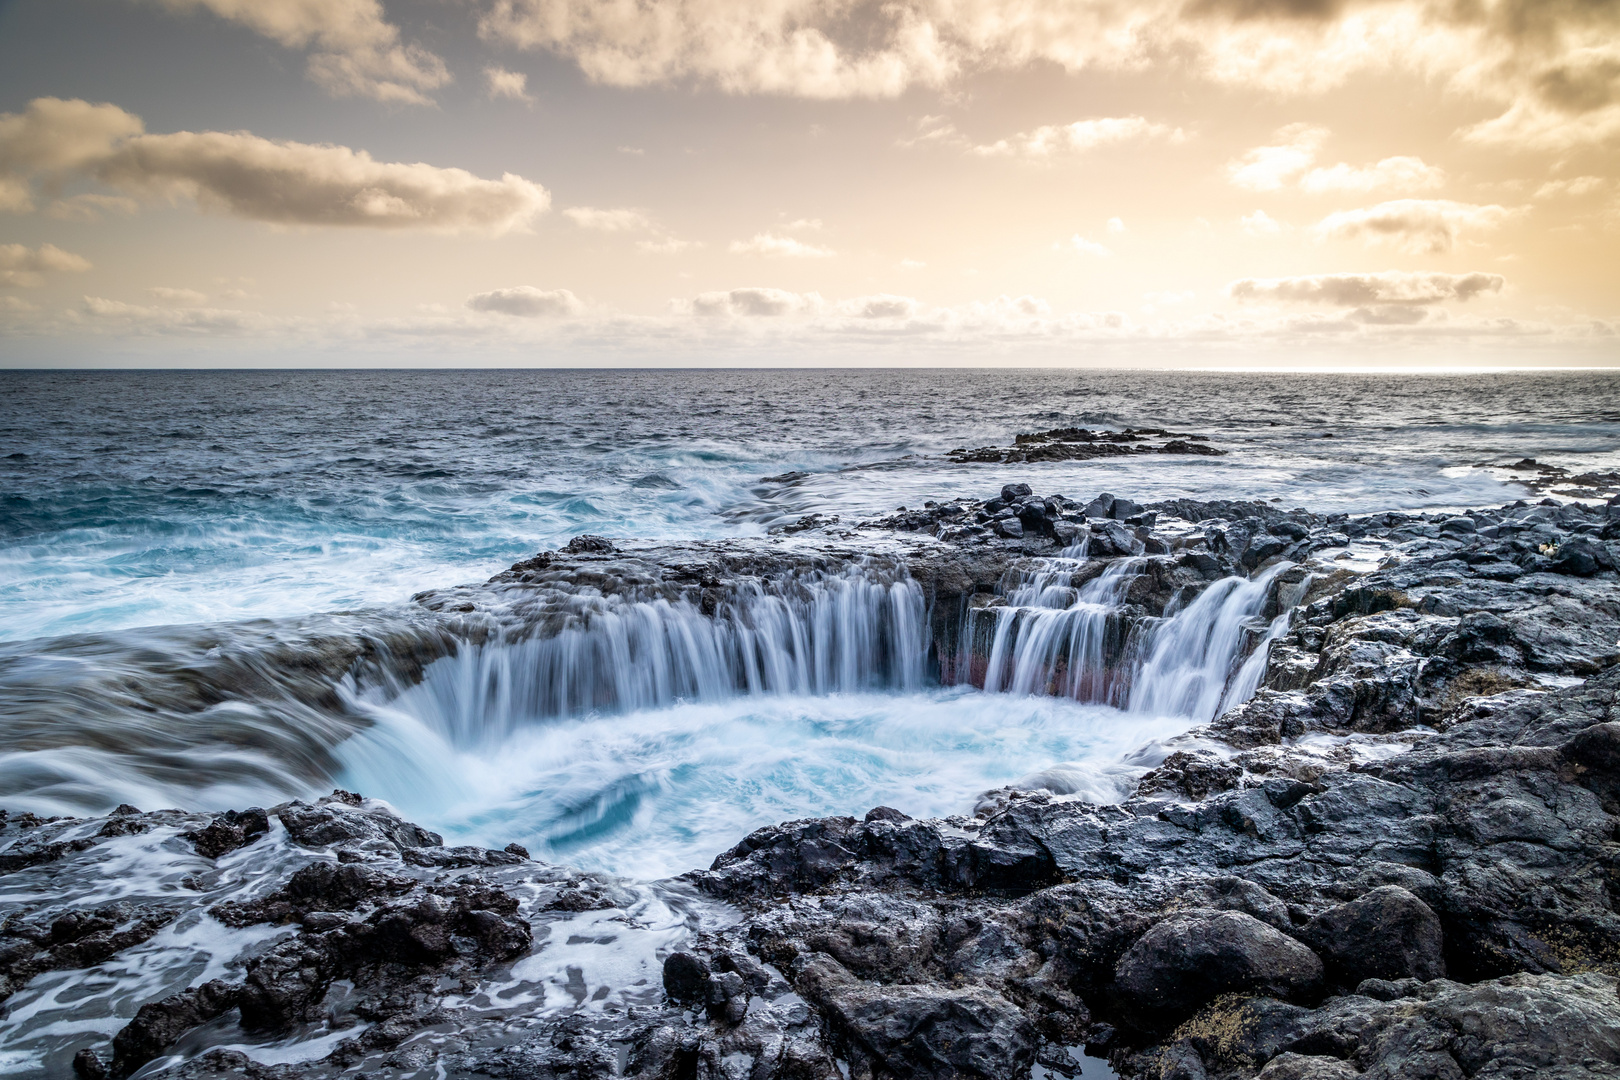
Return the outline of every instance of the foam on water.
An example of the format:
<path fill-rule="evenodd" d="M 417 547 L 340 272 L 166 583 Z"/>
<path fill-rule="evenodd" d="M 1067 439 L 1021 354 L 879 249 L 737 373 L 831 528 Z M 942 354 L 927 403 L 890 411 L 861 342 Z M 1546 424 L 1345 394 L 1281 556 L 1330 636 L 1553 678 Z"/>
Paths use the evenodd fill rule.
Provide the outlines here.
<path fill-rule="evenodd" d="M 408 714 L 379 710 L 378 724 L 341 747 L 344 782 L 387 798 L 408 817 L 434 822 L 459 839 L 499 846 L 516 839 L 544 858 L 651 879 L 703 866 L 755 828 L 776 822 L 890 805 L 919 818 L 968 812 L 977 793 L 1056 765 L 1066 766 L 1075 792 L 1098 802 L 1117 802 L 1155 758 L 1125 764 L 1128 753 L 1187 728 L 1187 718 L 1130 716 L 1111 708 L 1051 698 L 1006 698 L 957 687 L 909 694 L 839 694 L 816 698 L 739 698 L 724 702 L 684 704 L 652 711 L 584 717 L 523 728 L 497 746 L 463 746 Z"/>

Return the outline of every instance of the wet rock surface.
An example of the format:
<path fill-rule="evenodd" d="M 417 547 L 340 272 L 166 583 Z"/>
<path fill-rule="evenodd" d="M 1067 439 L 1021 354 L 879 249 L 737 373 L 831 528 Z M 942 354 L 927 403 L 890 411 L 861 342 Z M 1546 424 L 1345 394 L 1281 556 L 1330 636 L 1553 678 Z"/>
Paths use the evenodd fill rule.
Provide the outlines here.
<path fill-rule="evenodd" d="M 742 580 L 831 572 L 858 558 L 920 583 L 929 596 L 936 671 L 961 654 L 962 611 L 995 601 L 1004 575 L 1059 552 L 1087 553 L 1080 580 L 1123 557 L 1143 560 L 1123 604 L 1142 627 L 1226 575 L 1272 570 L 1265 619 L 1288 615 L 1255 697 L 1171 743 L 1123 804 L 1103 807 L 1047 790 L 1001 790 L 974 815 L 919 821 L 895 810 L 769 825 L 661 891 L 531 862 L 524 852 L 459 848 L 352 793 L 217 816 L 123 808 L 102 819 L 3 818 L 0 882 L 13 882 L 0 932 L 5 991 L 141 953 L 156 936 L 205 925 L 244 944 L 229 964 L 183 970 L 128 1005 L 122 1028 L 61 1045 L 48 1065 L 58 1075 L 311 1078 L 341 1076 L 883 1078 L 1063 1075 L 1082 1047 L 1140 1078 L 1596 1077 L 1620 1074 L 1620 917 L 1614 908 L 1620 853 L 1620 508 L 1526 503 L 1462 515 L 1318 515 L 1261 504 L 1064 498 L 1010 485 L 990 499 L 905 511 L 854 530 L 832 524 L 758 542 L 644 546 L 596 537 L 523 562 L 486 585 L 420 596 L 423 610 L 544 627 L 578 617 L 578 595 L 673 599 L 716 617 Z M 98 905 L 54 903 L 44 883 L 138 847 L 173 859 L 194 885 Z M 590 982 L 588 951 L 640 933 L 658 964 L 619 989 Z M 326 1039 L 311 1056 L 268 1064 L 254 1047 L 285 1038 Z M 1145 445 L 1048 433 L 1029 448 Z M 526 967 L 549 955 L 581 957 L 537 977 Z"/>

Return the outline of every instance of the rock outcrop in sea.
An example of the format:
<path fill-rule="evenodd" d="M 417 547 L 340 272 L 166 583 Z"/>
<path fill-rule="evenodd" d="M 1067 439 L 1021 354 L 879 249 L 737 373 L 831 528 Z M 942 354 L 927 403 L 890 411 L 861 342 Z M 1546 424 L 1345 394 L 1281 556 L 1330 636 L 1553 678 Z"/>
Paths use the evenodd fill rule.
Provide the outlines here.
<path fill-rule="evenodd" d="M 1151 691 L 1164 630 L 1205 598 L 1254 589 L 1203 724 L 1170 742 L 1118 805 L 1091 804 L 1053 784 L 984 792 L 974 814 L 920 821 L 891 808 L 759 828 L 703 868 L 664 883 L 631 883 L 532 861 L 525 850 L 457 847 L 355 793 L 214 815 L 125 807 L 89 818 L 0 817 L 0 996 L 58 978 L 60 991 L 118 982 L 117 1023 L 65 1034 L 47 1067 L 85 1077 L 634 1077 L 770 1080 L 1091 1076 L 1103 1057 L 1118 1075 L 1146 1080 L 1300 1080 L 1597 1077 L 1620 1075 L 1620 505 L 1524 504 L 1454 515 L 1319 515 L 1262 504 L 1040 496 L 1015 483 L 990 500 L 929 505 L 856 526 L 812 520 L 778 538 L 666 546 L 585 537 L 476 586 L 418 596 L 421 611 L 462 628 L 547 641 L 621 605 L 658 600 L 714 627 L 714 652 L 690 676 L 737 681 L 823 677 L 755 671 L 731 626 L 753 625 L 750 604 L 813 604 L 817 582 L 876 582 L 866 664 L 911 678 L 1008 685 L 1116 702 Z M 1087 649 L 1006 646 L 1106 585 L 1107 611 L 1061 628 Z M 580 695 L 654 693 L 657 687 L 606 680 Z M 195 951 L 196 961 L 152 969 L 158 949 Z M 470 638 L 435 629 L 433 649 L 467 648 Z M 240 946 L 225 963 L 202 945 L 228 936 Z"/>

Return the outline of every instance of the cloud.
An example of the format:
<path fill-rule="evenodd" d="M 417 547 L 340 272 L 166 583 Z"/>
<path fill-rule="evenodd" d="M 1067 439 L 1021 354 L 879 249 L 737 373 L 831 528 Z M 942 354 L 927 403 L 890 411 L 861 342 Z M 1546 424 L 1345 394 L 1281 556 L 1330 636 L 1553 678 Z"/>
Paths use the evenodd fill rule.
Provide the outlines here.
<path fill-rule="evenodd" d="M 793 231 L 805 230 L 818 231 L 824 228 L 822 220 L 818 218 L 801 218 L 787 223 L 781 226 L 784 230 Z"/>
<path fill-rule="evenodd" d="M 927 264 L 925 261 L 908 258 L 904 258 L 897 264 L 901 269 L 912 270 L 925 268 Z"/>
<path fill-rule="evenodd" d="M 1270 279 L 1244 279 L 1232 282 L 1227 293 L 1235 299 L 1251 301 L 1260 300 L 1325 304 L 1347 307 L 1375 305 L 1396 306 L 1424 306 L 1449 301 L 1465 301 L 1488 292 L 1500 292 L 1505 280 L 1499 275 L 1475 272 L 1466 274 L 1388 272 L 1368 274 L 1345 273 Z"/>
<path fill-rule="evenodd" d="M 1444 171 L 1413 156 L 1397 156 L 1384 159 L 1370 166 L 1354 167 L 1342 162 L 1329 168 L 1314 168 L 1300 179 L 1300 188 L 1311 193 L 1340 192 L 1367 192 L 1389 189 L 1408 191 L 1430 190 L 1444 185 L 1446 177 Z"/>
<path fill-rule="evenodd" d="M 494 0 L 479 23 L 485 40 L 519 48 L 542 49 L 573 61 L 591 80 L 621 87 L 688 82 L 715 86 L 726 92 L 783 94 L 811 98 L 895 97 L 914 87 L 945 88 L 976 74 L 1050 64 L 1067 71 L 1171 69 L 1217 84 L 1291 95 L 1323 92 L 1360 73 L 1414 75 L 1478 100 L 1502 103 L 1504 114 L 1467 131 L 1474 141 L 1553 147 L 1613 139 L 1620 128 L 1620 8 L 1608 0 L 1133 0 L 894 0 L 862 4 L 847 0 L 648 0 L 610 4 L 594 0 Z"/>
<path fill-rule="evenodd" d="M 1044 159 L 1066 153 L 1079 154 L 1107 145 L 1156 139 L 1180 142 L 1186 139 L 1182 129 L 1151 122 L 1140 116 L 1089 119 L 1065 125 L 1047 125 L 987 144 L 975 144 L 943 117 L 926 115 L 920 122 L 917 136 L 902 141 L 901 145 L 911 147 L 932 145 L 954 148 L 980 157 L 1016 157 L 1030 159 Z"/>
<path fill-rule="evenodd" d="M 306 73 L 318 85 L 335 96 L 358 96 L 389 103 L 428 104 L 428 93 L 449 83 L 452 77 L 442 59 L 419 46 L 401 44 L 399 29 L 386 20 L 379 0 L 155 0 L 169 10 L 179 13 L 203 10 L 246 27 L 286 47 L 312 50 Z"/>
<path fill-rule="evenodd" d="M 148 288 L 147 293 L 165 305 L 180 307 L 194 307 L 203 305 L 207 300 L 207 296 L 199 291 L 187 288 L 161 287 Z"/>
<path fill-rule="evenodd" d="M 612 209 L 599 209 L 586 206 L 568 208 L 561 213 L 573 223 L 585 229 L 608 232 L 625 232 L 648 231 L 655 225 L 642 211 L 628 208 Z"/>
<path fill-rule="evenodd" d="M 1227 166 L 1228 178 L 1235 186 L 1255 191 L 1269 192 L 1296 185 L 1306 193 L 1369 192 L 1378 190 L 1423 191 L 1444 185 L 1445 171 L 1414 156 L 1389 157 L 1371 165 L 1357 167 L 1346 163 L 1313 168 L 1318 152 L 1330 133 L 1326 128 L 1305 124 L 1292 124 L 1275 132 L 1275 144 L 1253 148 Z"/>
<path fill-rule="evenodd" d="M 749 287 L 722 291 L 706 292 L 692 299 L 687 307 L 694 315 L 707 316 L 777 317 L 821 309 L 823 301 L 817 293 L 800 294 L 773 288 Z"/>
<path fill-rule="evenodd" d="M 898 319 L 909 318 L 923 308 L 922 303 L 914 298 L 890 294 L 875 294 L 845 301 L 837 306 L 840 313 L 863 319 Z"/>
<path fill-rule="evenodd" d="M 1127 231 L 1126 226 L 1122 219 L 1118 217 L 1114 217 L 1109 219 L 1106 225 L 1108 231 L 1113 234 L 1123 234 Z"/>
<path fill-rule="evenodd" d="M 465 307 L 473 311 L 523 317 L 571 316 L 583 312 L 584 304 L 568 289 L 544 290 L 525 285 L 475 294 L 466 299 Z"/>
<path fill-rule="evenodd" d="M 71 197 L 53 200 L 44 210 L 45 216 L 59 220 L 89 222 L 98 221 L 104 213 L 134 214 L 139 208 L 137 201 L 129 197 L 90 193 L 82 193 Z"/>
<path fill-rule="evenodd" d="M 1068 247 L 1079 253 L 1101 258 L 1108 258 L 1112 256 L 1112 251 L 1103 244 L 1089 240 L 1075 233 L 1068 242 Z"/>
<path fill-rule="evenodd" d="M 492 100 L 504 98 L 530 103 L 534 100 L 526 91 L 527 77 L 526 73 L 514 72 L 492 64 L 484 69 L 487 96 Z"/>
<path fill-rule="evenodd" d="M 23 287 L 36 287 L 43 284 L 45 275 L 49 273 L 89 271 L 92 264 L 82 257 L 47 243 L 37 248 L 31 249 L 21 244 L 0 244 L 0 286 Z"/>
<path fill-rule="evenodd" d="M 85 296 L 81 309 L 74 314 L 102 331 L 132 336 L 152 335 L 223 336 L 259 333 L 285 325 L 262 314 L 228 309 L 192 308 L 179 309 L 135 304 L 99 297 Z"/>
<path fill-rule="evenodd" d="M 88 170 L 107 158 L 117 142 L 145 131 L 141 119 L 114 105 L 48 98 L 33 99 L 22 113 L 0 114 L 0 209 L 12 212 L 28 212 L 35 207 L 28 178 L 35 174 L 57 184 L 70 175 Z"/>
<path fill-rule="evenodd" d="M 1314 162 L 1316 153 L 1329 134 L 1326 128 L 1297 122 L 1281 129 L 1274 134 L 1275 144 L 1253 148 L 1227 167 L 1228 179 L 1237 187 L 1255 191 L 1275 191 L 1285 186 L 1306 171 Z"/>
<path fill-rule="evenodd" d="M 683 240 L 673 237 L 664 237 L 654 240 L 640 240 L 635 245 L 637 250 L 645 253 L 659 255 L 672 255 L 689 248 L 702 246 L 694 242 Z"/>
<path fill-rule="evenodd" d="M 1239 221 L 1245 233 L 1252 236 L 1274 235 L 1282 231 L 1286 227 L 1262 211 L 1258 209 L 1251 214 L 1243 216 Z"/>
<path fill-rule="evenodd" d="M 1608 186 L 1608 181 L 1600 177 L 1587 175 L 1566 179 L 1549 181 L 1541 185 L 1534 194 L 1534 198 L 1541 199 L 1584 196 L 1602 190 Z"/>
<path fill-rule="evenodd" d="M 773 257 L 804 258 L 827 258 L 836 254 L 833 250 L 800 241 L 794 238 L 768 233 L 758 233 L 748 241 L 733 241 L 728 250 L 733 254 L 755 255 Z"/>
<path fill-rule="evenodd" d="M 346 147 L 270 140 L 244 132 L 145 134 L 140 119 L 114 106 L 45 98 L 34 100 L 23 114 L 0 114 L 0 176 L 22 179 L 37 176 L 53 184 L 72 174 L 89 177 L 124 193 L 150 200 L 190 199 L 206 209 L 242 218 L 285 225 L 320 225 L 499 234 L 523 229 L 550 205 L 546 189 L 510 172 L 497 181 L 482 179 L 462 169 L 375 161 L 369 154 Z"/>
<path fill-rule="evenodd" d="M 1360 239 L 1369 242 L 1390 242 L 1413 254 L 1435 254 L 1450 251 L 1461 235 L 1495 229 L 1518 212 L 1498 205 L 1474 205 L 1445 200 L 1402 199 L 1387 202 L 1368 208 L 1335 212 L 1318 223 L 1313 230 L 1319 238 Z"/>

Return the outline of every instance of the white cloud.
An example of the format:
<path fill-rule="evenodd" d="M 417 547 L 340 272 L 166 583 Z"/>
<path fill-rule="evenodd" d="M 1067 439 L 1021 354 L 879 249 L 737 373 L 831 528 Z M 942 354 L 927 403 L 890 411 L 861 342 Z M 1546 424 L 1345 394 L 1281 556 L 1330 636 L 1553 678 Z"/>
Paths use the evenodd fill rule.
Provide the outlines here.
<path fill-rule="evenodd" d="M 658 255 L 672 255 L 692 247 L 701 246 L 694 242 L 683 240 L 673 237 L 663 237 L 658 239 L 638 241 L 635 246 L 641 252 Z"/>
<path fill-rule="evenodd" d="M 1111 257 L 1113 253 L 1109 248 L 1102 244 L 1087 239 L 1078 234 L 1074 234 L 1068 242 L 1068 247 L 1079 253 L 1101 258 Z"/>
<path fill-rule="evenodd" d="M 910 258 L 904 258 L 897 264 L 901 269 L 912 270 L 924 268 L 927 266 L 927 262 Z"/>
<path fill-rule="evenodd" d="M 1284 226 L 1261 210 L 1257 209 L 1254 213 L 1241 217 L 1240 223 L 1245 233 L 1252 236 L 1274 235 L 1282 231 Z"/>
<path fill-rule="evenodd" d="M 718 316 L 776 317 L 818 310 L 824 303 L 817 293 L 800 294 L 774 288 L 748 287 L 723 291 L 706 292 L 696 297 L 686 305 L 692 314 L 711 317 Z"/>
<path fill-rule="evenodd" d="M 207 297 L 204 293 L 191 289 L 159 286 L 147 289 L 148 294 L 161 303 L 169 306 L 182 307 L 197 307 L 206 303 Z"/>
<path fill-rule="evenodd" d="M 191 336 L 228 336 L 263 332 L 281 325 L 277 321 L 258 313 L 225 309 L 195 308 L 182 309 L 134 304 L 99 297 L 86 296 L 78 314 L 99 330 L 136 337 L 150 334 Z"/>
<path fill-rule="evenodd" d="M 921 302 L 913 298 L 890 294 L 875 294 L 844 301 L 836 308 L 840 313 L 863 319 L 902 319 L 911 317 L 923 308 Z"/>
<path fill-rule="evenodd" d="M 919 123 L 917 136 L 901 141 L 901 145 L 911 147 L 933 145 L 955 148 L 980 157 L 1015 157 L 1031 159 L 1047 159 L 1064 153 L 1081 154 L 1107 145 L 1158 139 L 1180 142 L 1186 138 L 1181 129 L 1149 121 L 1140 116 L 1089 119 L 1065 125 L 1046 125 L 986 144 L 975 144 L 944 117 L 926 115 Z"/>
<path fill-rule="evenodd" d="M 793 238 L 769 233 L 760 233 L 746 241 L 733 241 L 728 250 L 733 254 L 755 255 L 773 257 L 804 258 L 826 258 L 837 254 L 830 249 L 806 243 Z"/>
<path fill-rule="evenodd" d="M 1534 198 L 1541 199 L 1584 196 L 1602 190 L 1608 186 L 1608 181 L 1598 176 L 1586 175 L 1567 179 L 1549 181 L 1541 185 L 1534 194 Z"/>
<path fill-rule="evenodd" d="M 1372 305 L 1431 305 L 1446 301 L 1466 301 L 1484 293 L 1500 291 L 1505 283 L 1500 275 L 1481 273 L 1456 274 L 1389 271 L 1369 274 L 1346 273 L 1269 279 L 1242 279 L 1231 283 L 1227 293 L 1235 299 L 1317 303 L 1348 307 Z"/>
<path fill-rule="evenodd" d="M 603 209 L 582 206 L 568 208 L 561 213 L 579 227 L 597 231 L 612 232 L 631 232 L 651 230 L 655 225 L 643 211 L 629 208 Z"/>
<path fill-rule="evenodd" d="M 1398 156 L 1384 159 L 1371 166 L 1354 167 L 1342 162 L 1329 168 L 1316 168 L 1305 174 L 1300 181 L 1301 188 L 1309 193 L 1341 192 L 1369 192 L 1381 190 L 1420 191 L 1442 187 L 1446 178 L 1443 170 L 1412 156 Z"/>
<path fill-rule="evenodd" d="M 336 96 L 361 96 L 384 102 L 428 104 L 428 93 L 451 82 L 449 71 L 440 57 L 416 45 L 401 44 L 399 29 L 386 20 L 380 0 L 156 0 L 175 13 L 204 10 L 248 28 L 286 47 L 312 50 L 306 71 L 312 80 Z"/>
<path fill-rule="evenodd" d="M 465 307 L 473 311 L 523 317 L 568 316 L 579 314 L 585 305 L 568 289 L 543 290 L 525 285 L 475 294 L 466 299 Z"/>
<path fill-rule="evenodd" d="M 35 287 L 43 284 L 45 275 L 49 273 L 89 271 L 91 263 L 82 257 L 47 243 L 32 249 L 20 244 L 0 244 L 0 286 Z"/>
<path fill-rule="evenodd" d="M 1444 200 L 1403 199 L 1386 202 L 1369 208 L 1335 212 L 1318 223 L 1313 230 L 1320 238 L 1359 239 L 1369 242 L 1390 242 L 1414 254 L 1434 254 L 1449 251 L 1461 236 L 1495 229 L 1518 212 L 1498 205 L 1477 205 Z"/>
<path fill-rule="evenodd" d="M 131 195 L 158 200 L 189 199 L 208 210 L 275 224 L 349 226 L 499 234 L 523 229 L 550 205 L 546 189 L 510 172 L 498 180 L 484 180 L 462 169 L 376 161 L 365 152 L 344 147 L 269 140 L 244 132 L 143 134 L 140 119 L 114 106 L 46 98 L 33 101 L 24 114 L 0 114 L 0 173 L 16 178 L 41 176 L 51 184 L 70 174 L 84 175 Z"/>
<path fill-rule="evenodd" d="M 1126 231 L 1126 226 L 1122 219 L 1118 217 L 1114 217 L 1109 219 L 1106 226 L 1108 231 L 1113 234 L 1124 234 Z"/>
<path fill-rule="evenodd" d="M 592 80 L 622 87 L 695 80 L 734 93 L 772 93 L 814 98 L 894 97 L 915 86 L 943 88 L 973 74 L 1050 63 L 1068 71 L 1170 68 L 1219 84 L 1287 94 L 1317 93 L 1342 84 L 1353 75 L 1403 73 L 1438 81 L 1454 92 L 1502 104 L 1505 114 L 1466 132 L 1475 141 L 1554 147 L 1612 139 L 1620 128 L 1620 71 L 1615 64 L 1620 8 L 1603 0 L 1502 0 L 1468 3 L 1415 0 L 898 0 L 857 4 L 847 0 L 641 0 L 616 4 L 592 0 L 494 0 L 479 24 L 485 39 L 521 48 L 545 49 L 571 60 Z"/>
<path fill-rule="evenodd" d="M 1237 187 L 1257 191 L 1274 191 L 1280 189 L 1304 173 L 1313 163 L 1318 150 L 1329 134 L 1326 128 L 1302 123 L 1285 126 L 1274 134 L 1275 144 L 1253 148 L 1227 167 L 1228 179 Z"/>
<path fill-rule="evenodd" d="M 98 221 L 104 213 L 134 214 L 139 208 L 138 202 L 130 197 L 90 193 L 83 193 L 71 197 L 53 200 L 44 210 L 46 216 L 59 220 L 90 222 Z"/>
<path fill-rule="evenodd" d="M 1228 179 L 1237 187 L 1257 191 L 1276 191 L 1294 184 L 1307 193 L 1368 192 L 1383 190 L 1414 191 L 1430 190 L 1445 184 L 1445 171 L 1414 156 L 1393 156 L 1363 167 L 1341 162 L 1330 167 L 1312 167 L 1330 133 L 1326 128 L 1300 123 L 1285 127 L 1274 133 L 1275 144 L 1253 148 L 1227 166 Z"/>
<path fill-rule="evenodd" d="M 513 71 L 492 64 L 484 69 L 486 84 L 486 93 L 490 100 L 507 99 L 531 103 L 535 100 L 527 91 L 527 74 Z"/>

